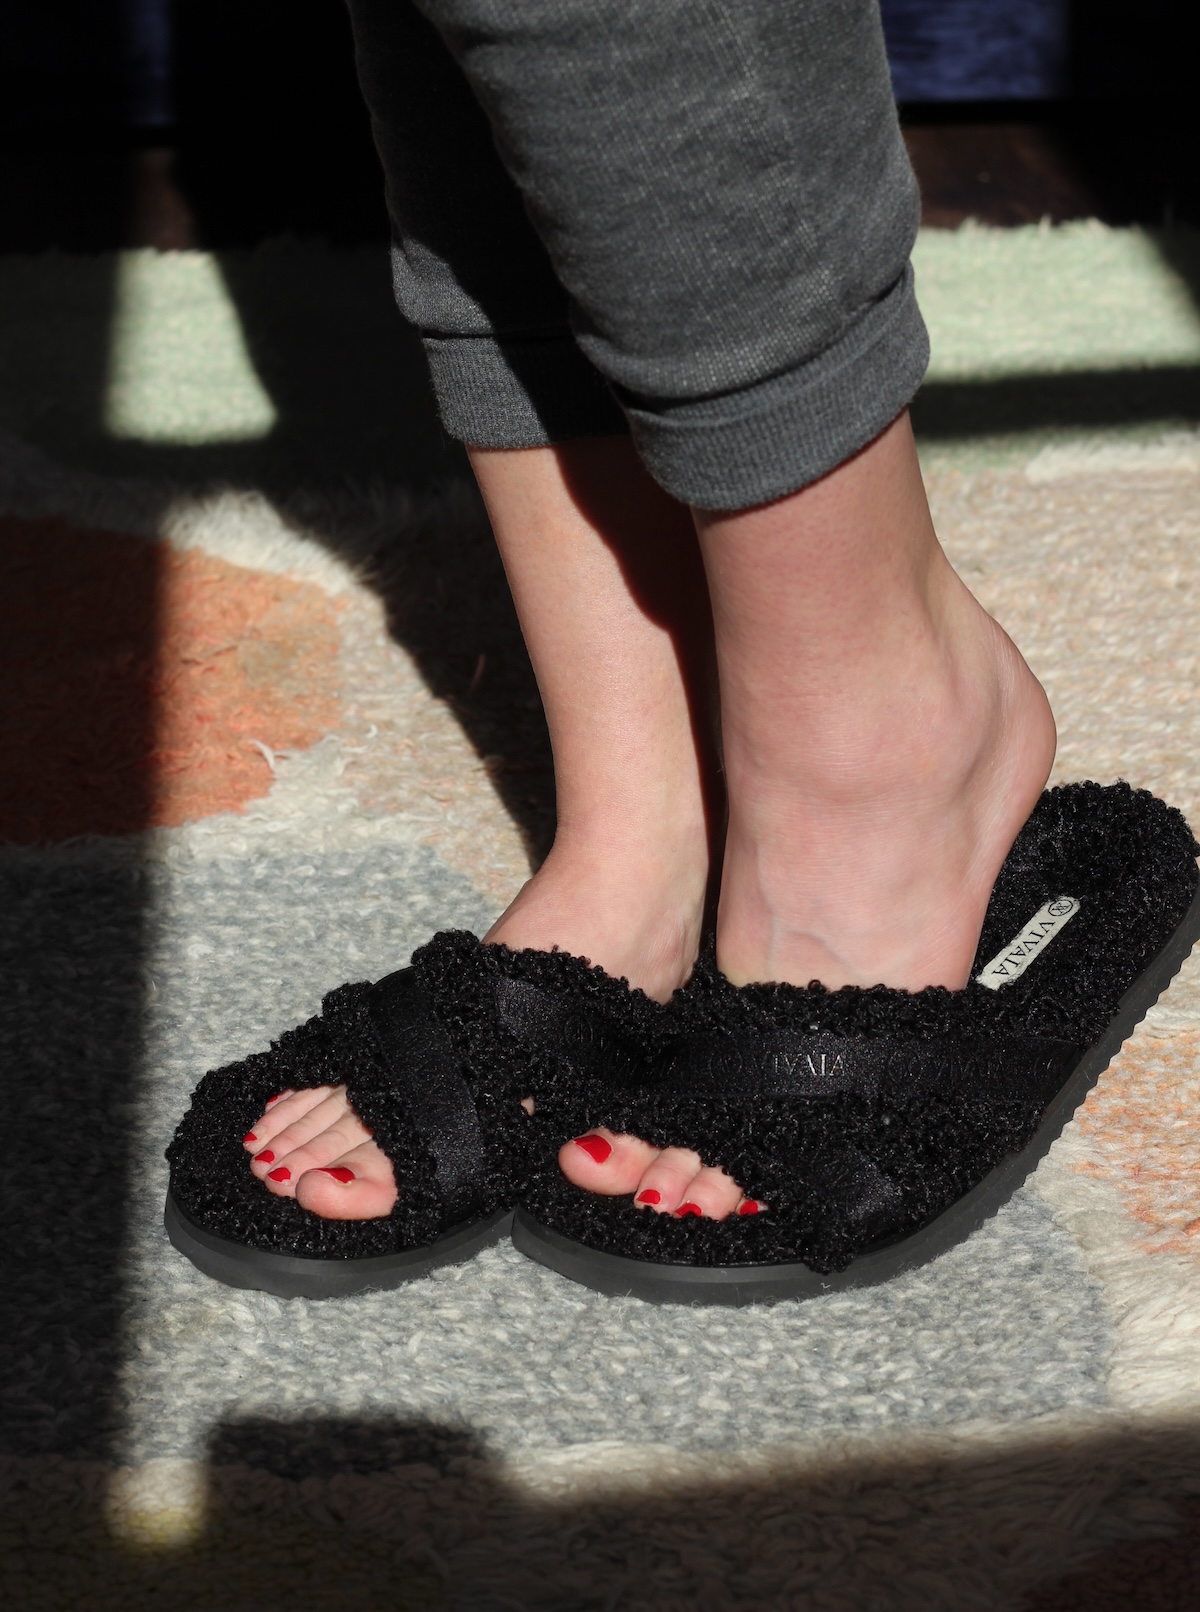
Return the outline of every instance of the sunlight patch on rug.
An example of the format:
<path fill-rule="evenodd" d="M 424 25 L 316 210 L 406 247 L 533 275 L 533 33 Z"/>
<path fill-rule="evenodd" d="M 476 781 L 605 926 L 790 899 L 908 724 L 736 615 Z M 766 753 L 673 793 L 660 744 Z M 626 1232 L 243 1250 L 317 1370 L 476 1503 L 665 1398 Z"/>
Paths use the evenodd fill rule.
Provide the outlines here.
<path fill-rule="evenodd" d="M 194 445 L 252 440 L 268 435 L 277 422 L 276 410 L 260 382 L 246 346 L 240 321 L 214 256 L 200 252 L 160 253 L 147 250 L 122 252 L 118 259 L 110 340 L 109 378 L 103 409 L 104 426 L 113 437 L 163 444 Z"/>
<path fill-rule="evenodd" d="M 1154 233 L 1141 229 L 1113 229 L 1090 220 L 1051 227 L 1035 226 L 1006 230 L 966 224 L 956 231 L 922 229 L 912 255 L 918 295 L 930 331 L 932 354 L 927 380 L 1142 368 L 1149 365 L 1193 365 L 1200 361 L 1200 315 L 1183 276 L 1170 262 Z"/>

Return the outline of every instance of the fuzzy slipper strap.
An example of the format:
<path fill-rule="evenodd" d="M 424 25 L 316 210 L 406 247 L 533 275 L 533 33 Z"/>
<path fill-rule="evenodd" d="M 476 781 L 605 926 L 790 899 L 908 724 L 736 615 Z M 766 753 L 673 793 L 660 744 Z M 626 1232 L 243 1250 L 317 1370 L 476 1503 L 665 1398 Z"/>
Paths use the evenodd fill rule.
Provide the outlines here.
<path fill-rule="evenodd" d="M 875 1137 L 881 1143 L 893 1127 L 921 1126 L 927 1097 L 1023 1110 L 1030 1128 L 1058 1093 L 1083 1050 L 1069 1041 L 1035 1036 L 846 1036 L 792 1029 L 763 1033 L 700 1034 L 680 1037 L 669 1049 L 652 1083 L 661 1133 L 653 1140 L 695 1149 L 707 1163 L 744 1172 L 746 1137 L 733 1133 L 734 1157 L 689 1124 L 672 1132 L 670 1116 L 687 1099 L 721 1097 L 736 1110 L 740 1106 L 751 1126 L 765 1099 L 817 1099 L 829 1114 L 866 1107 Z M 799 1170 L 828 1213 L 859 1233 L 885 1233 L 902 1202 L 901 1191 L 866 1149 L 843 1140 L 833 1140 L 827 1122 L 814 1146 L 798 1131 L 795 1152 L 756 1173 L 755 1188 L 767 1196 L 789 1186 Z"/>
<path fill-rule="evenodd" d="M 642 1079 L 645 1069 L 645 1045 L 608 1014 L 589 1000 L 556 995 L 528 981 L 504 977 L 497 981 L 496 1002 L 500 1022 L 519 1040 L 555 1053 L 582 1074 L 610 1085 Z"/>
<path fill-rule="evenodd" d="M 413 1131 L 433 1161 L 433 1173 L 447 1225 L 470 1218 L 481 1208 L 487 1185 L 485 1148 L 474 1097 L 461 1071 L 454 1047 L 414 969 L 410 967 L 393 973 L 370 988 L 366 1002 L 368 1017 L 379 1045 L 381 1060 L 378 1070 L 364 1068 L 347 1082 L 347 1095 L 353 1109 L 372 1131 L 390 1128 L 398 1096 L 404 1104 Z"/>

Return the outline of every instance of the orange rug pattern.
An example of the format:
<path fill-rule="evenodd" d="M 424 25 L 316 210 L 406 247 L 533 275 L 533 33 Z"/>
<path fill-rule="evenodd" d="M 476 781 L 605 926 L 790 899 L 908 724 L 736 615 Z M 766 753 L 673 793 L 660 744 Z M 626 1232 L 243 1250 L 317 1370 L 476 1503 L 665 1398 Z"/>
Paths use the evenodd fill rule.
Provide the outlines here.
<path fill-rule="evenodd" d="M 1183 1255 L 1200 1263 L 1200 1221 L 1197 1185 L 1200 1181 L 1200 1032 L 1178 1033 L 1166 1040 L 1142 1032 L 1123 1049 L 1076 1117 L 1081 1134 L 1094 1142 L 1087 1159 L 1074 1166 L 1081 1173 L 1101 1177 L 1116 1184 L 1128 1211 L 1144 1232 L 1141 1245 L 1146 1253 Z"/>
<path fill-rule="evenodd" d="M 340 712 L 337 605 L 313 584 L 230 564 L 207 554 L 55 520 L 29 521 L 4 516 L 0 520 L 0 754 L 0 840 L 22 844 L 57 842 L 83 834 L 120 834 L 157 826 L 177 826 L 222 812 L 239 812 L 270 789 L 275 752 L 308 748 L 337 727 Z"/>

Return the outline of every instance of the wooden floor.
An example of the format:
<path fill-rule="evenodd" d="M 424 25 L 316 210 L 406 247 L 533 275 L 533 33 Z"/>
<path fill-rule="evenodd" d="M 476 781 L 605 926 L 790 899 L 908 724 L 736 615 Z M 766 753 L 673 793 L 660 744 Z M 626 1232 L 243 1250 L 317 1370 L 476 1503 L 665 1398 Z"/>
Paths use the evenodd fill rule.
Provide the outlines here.
<path fill-rule="evenodd" d="M 1000 227 L 1036 223 L 1046 216 L 1055 221 L 1117 213 L 1073 145 L 1058 129 L 1035 123 L 964 122 L 947 125 L 911 123 L 905 127 L 905 139 L 922 191 L 923 223 L 935 227 L 955 227 L 969 217 Z"/>

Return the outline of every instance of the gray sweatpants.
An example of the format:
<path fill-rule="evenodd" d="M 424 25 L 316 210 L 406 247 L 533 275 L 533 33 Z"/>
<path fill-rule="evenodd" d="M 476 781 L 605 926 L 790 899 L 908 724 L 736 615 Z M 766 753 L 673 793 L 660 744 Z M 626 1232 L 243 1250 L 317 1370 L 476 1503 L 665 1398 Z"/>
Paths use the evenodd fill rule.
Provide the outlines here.
<path fill-rule="evenodd" d="M 745 508 L 800 488 L 851 456 L 902 411 L 921 381 L 929 350 L 908 264 L 918 220 L 918 193 L 898 129 L 876 0 L 351 0 L 360 76 L 387 176 L 397 302 L 423 339 L 443 423 L 451 434 L 476 446 L 519 447 L 628 430 L 651 473 L 676 498 L 706 508 Z"/>

